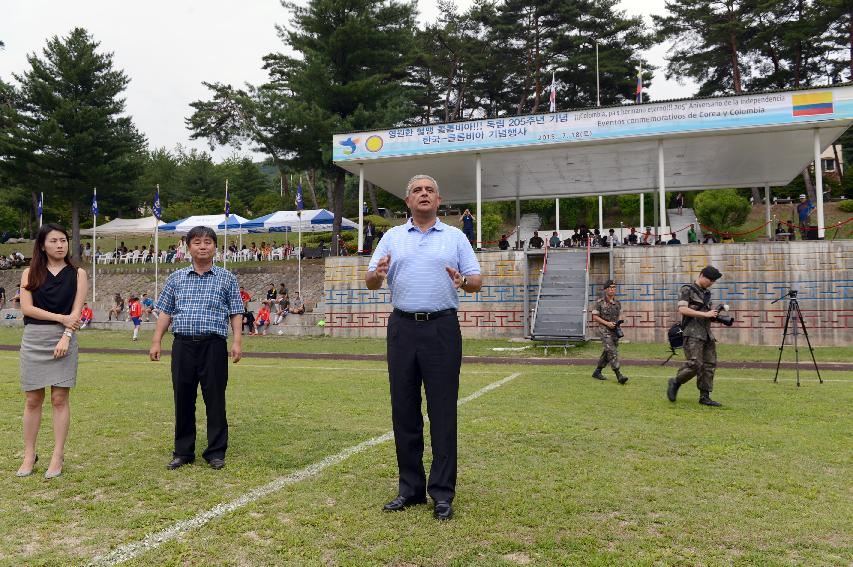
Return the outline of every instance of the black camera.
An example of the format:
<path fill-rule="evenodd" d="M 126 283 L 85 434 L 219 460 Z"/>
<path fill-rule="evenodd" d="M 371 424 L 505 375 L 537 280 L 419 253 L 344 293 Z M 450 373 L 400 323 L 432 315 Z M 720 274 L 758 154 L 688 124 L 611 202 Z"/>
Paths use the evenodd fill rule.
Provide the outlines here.
<path fill-rule="evenodd" d="M 719 314 L 711 319 L 714 322 L 720 323 L 726 326 L 732 326 L 734 322 L 734 318 L 730 315 L 726 315 L 721 312 L 728 311 L 728 305 L 724 304 L 720 304 L 716 309 Z"/>
<path fill-rule="evenodd" d="M 619 320 L 614 322 L 615 325 L 614 330 L 615 335 L 617 339 L 620 339 L 624 337 L 624 333 L 621 328 L 621 325 L 626 321 L 622 320 Z"/>

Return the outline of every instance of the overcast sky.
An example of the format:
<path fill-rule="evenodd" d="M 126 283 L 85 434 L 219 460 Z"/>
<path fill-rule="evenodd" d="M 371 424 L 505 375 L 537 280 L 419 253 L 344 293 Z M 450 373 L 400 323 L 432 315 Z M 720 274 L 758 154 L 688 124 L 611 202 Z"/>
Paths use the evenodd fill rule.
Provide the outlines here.
<path fill-rule="evenodd" d="M 50 37 L 67 35 L 74 26 L 85 27 L 101 45 L 101 51 L 114 52 L 114 65 L 130 76 L 131 82 L 126 92 L 127 110 L 152 147 L 174 148 L 177 144 L 209 150 L 204 141 L 190 141 L 184 120 L 190 113 L 189 103 L 209 96 L 201 81 L 229 83 L 235 85 L 262 83 L 267 78 L 261 67 L 263 55 L 283 49 L 274 24 L 286 23 L 287 13 L 277 0 L 249 0 L 239 3 L 229 0 L 184 1 L 150 0 L 146 2 L 117 2 L 113 0 L 86 0 L 74 2 L 58 2 L 54 0 L 4 0 L 0 38 L 7 46 L 0 52 L 0 77 L 11 82 L 11 74 L 25 71 L 27 54 L 41 51 Z M 696 88 L 665 80 L 660 69 L 648 91 L 653 100 L 690 96 Z M 642 14 L 650 22 L 649 14 L 663 14 L 665 0 L 622 0 L 621 7 L 629 14 Z M 435 0 L 419 0 L 422 21 L 434 21 L 437 13 Z M 662 69 L 665 47 L 658 47 L 645 55 L 649 61 Z M 217 148 L 213 153 L 218 161 L 234 152 L 229 148 Z M 471 4 L 471 0 L 456 0 L 462 10 Z"/>

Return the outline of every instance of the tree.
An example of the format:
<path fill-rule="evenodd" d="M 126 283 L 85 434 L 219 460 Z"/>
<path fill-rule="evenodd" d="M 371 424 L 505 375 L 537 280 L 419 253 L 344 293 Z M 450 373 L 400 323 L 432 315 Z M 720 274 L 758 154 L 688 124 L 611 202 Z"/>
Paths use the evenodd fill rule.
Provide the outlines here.
<path fill-rule="evenodd" d="M 652 16 L 657 28 L 658 40 L 672 42 L 667 60 L 666 77 L 691 78 L 699 83 L 698 96 L 743 92 L 744 76 L 749 76 L 745 54 L 754 35 L 758 0 L 673 0 L 666 3 L 667 14 L 663 16 Z"/>
<path fill-rule="evenodd" d="M 705 225 L 709 226 L 722 233 L 728 233 L 745 222 L 750 212 L 750 205 L 747 199 L 739 195 L 735 189 L 727 189 L 723 190 L 705 191 L 697 196 L 694 201 L 694 209 L 699 220 Z"/>
<path fill-rule="evenodd" d="M 94 186 L 102 188 L 99 199 L 114 201 L 132 198 L 133 183 L 141 172 L 145 139 L 135 128 L 130 117 L 124 116 L 125 102 L 121 95 L 130 81 L 123 72 L 113 68 L 111 53 L 99 53 L 99 46 L 84 28 L 75 28 L 64 38 L 54 36 L 43 50 L 41 58 L 34 54 L 28 56 L 29 70 L 14 78 L 20 83 L 19 118 L 22 150 L 15 158 L 17 172 L 25 185 L 35 191 L 44 191 L 47 198 L 71 202 L 72 240 L 79 243 L 79 227 L 81 204 L 87 209 Z M 74 245 L 73 254 L 79 259 L 79 248 Z"/>
<path fill-rule="evenodd" d="M 345 172 L 331 163 L 331 141 L 334 131 L 355 131 L 395 125 L 411 114 L 412 108 L 403 84 L 411 57 L 415 12 L 415 3 L 381 0 L 312 0 L 305 7 L 289 1 L 282 4 L 292 13 L 291 30 L 279 26 L 279 35 L 297 55 L 271 54 L 265 59 L 277 91 L 288 93 L 281 115 L 294 132 L 286 142 L 310 168 L 323 170 L 328 180 L 328 202 L 335 216 L 332 242 L 337 243 L 343 209 Z"/>

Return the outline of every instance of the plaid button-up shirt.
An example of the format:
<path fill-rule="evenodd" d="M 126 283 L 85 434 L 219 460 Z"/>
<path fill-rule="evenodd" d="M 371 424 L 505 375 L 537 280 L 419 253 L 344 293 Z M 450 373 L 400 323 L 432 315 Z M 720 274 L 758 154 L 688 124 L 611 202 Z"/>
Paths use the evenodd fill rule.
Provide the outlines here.
<path fill-rule="evenodd" d="M 202 274 L 196 273 L 192 266 L 174 271 L 168 278 L 156 304 L 156 309 L 172 317 L 172 333 L 183 335 L 199 335 L 211 333 L 227 337 L 230 326 L 230 316 L 244 313 L 244 307 L 239 292 L 236 277 L 224 268 L 213 266 Z"/>

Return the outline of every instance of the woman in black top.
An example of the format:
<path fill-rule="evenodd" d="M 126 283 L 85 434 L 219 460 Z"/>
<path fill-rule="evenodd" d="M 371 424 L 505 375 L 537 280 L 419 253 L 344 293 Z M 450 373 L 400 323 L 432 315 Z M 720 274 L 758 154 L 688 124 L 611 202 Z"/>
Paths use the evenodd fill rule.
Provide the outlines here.
<path fill-rule="evenodd" d="M 30 267 L 23 272 L 21 284 L 21 307 L 25 324 L 20 353 L 21 386 L 26 396 L 23 419 L 24 455 L 23 462 L 17 473 L 19 477 L 30 476 L 37 460 L 36 445 L 46 387 L 50 385 L 55 445 L 45 478 L 51 479 L 61 475 L 64 458 L 64 447 L 70 423 L 69 392 L 76 383 L 77 361 L 77 341 L 74 333 L 79 327 L 80 316 L 87 291 L 87 278 L 85 270 L 74 267 L 70 259 L 70 245 L 67 233 L 63 227 L 55 224 L 47 224 L 40 229 L 35 244 Z"/>

